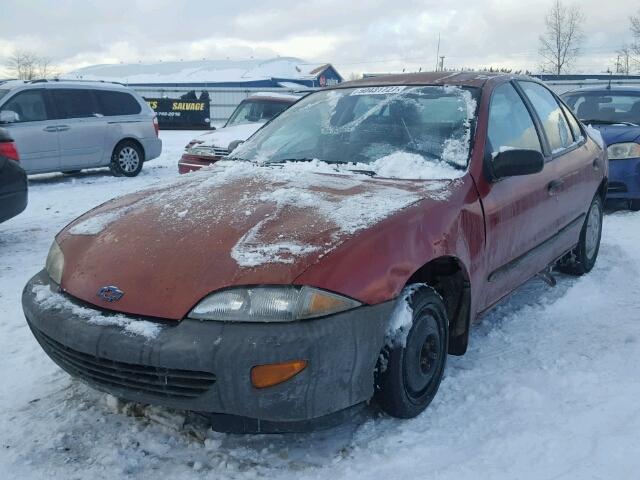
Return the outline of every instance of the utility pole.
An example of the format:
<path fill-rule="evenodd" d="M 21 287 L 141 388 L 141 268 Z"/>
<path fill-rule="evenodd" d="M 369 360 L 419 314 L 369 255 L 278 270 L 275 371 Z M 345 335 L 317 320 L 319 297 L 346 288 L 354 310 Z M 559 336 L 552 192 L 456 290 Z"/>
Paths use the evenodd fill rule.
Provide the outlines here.
<path fill-rule="evenodd" d="M 616 65 L 616 73 L 621 73 L 621 68 L 622 66 L 620 58 L 621 58 L 621 55 L 618 55 Z"/>
<path fill-rule="evenodd" d="M 440 71 L 444 71 L 444 62 L 445 56 L 441 56 L 439 57 L 440 59 Z"/>
<path fill-rule="evenodd" d="M 439 33 L 438 40 L 437 49 L 436 60 L 436 64 L 435 71 L 438 71 L 439 61 L 440 43 L 440 35 Z"/>

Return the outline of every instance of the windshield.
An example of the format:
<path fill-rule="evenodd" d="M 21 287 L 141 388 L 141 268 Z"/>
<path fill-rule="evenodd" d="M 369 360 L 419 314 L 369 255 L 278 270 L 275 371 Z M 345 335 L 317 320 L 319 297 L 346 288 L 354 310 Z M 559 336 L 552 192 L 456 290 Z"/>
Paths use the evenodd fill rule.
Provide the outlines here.
<path fill-rule="evenodd" d="M 579 118 L 586 123 L 631 123 L 636 125 L 640 124 L 640 92 L 619 92 L 607 90 L 597 91 L 574 93 L 563 96 L 564 101 L 571 107 Z"/>
<path fill-rule="evenodd" d="M 476 102 L 480 89 L 439 86 L 391 86 L 386 87 L 351 88 L 322 91 L 309 95 L 281 115 L 234 151 L 233 158 L 268 163 L 289 161 L 318 160 L 330 163 L 356 163 L 359 168 L 375 167 L 384 162 L 393 169 L 393 163 L 404 163 L 415 168 L 432 169 L 425 175 L 414 171 L 411 176 L 401 178 L 436 178 L 439 170 L 433 166 L 443 165 L 464 171 L 468 162 L 470 138 L 476 113 Z"/>
<path fill-rule="evenodd" d="M 0 100 L 10 91 L 6 89 L 5 89 L 0 89 Z"/>
<path fill-rule="evenodd" d="M 225 125 L 225 127 L 236 125 L 261 122 L 263 123 L 268 121 L 288 108 L 291 104 L 287 102 L 257 100 L 243 101 L 236 109 Z"/>

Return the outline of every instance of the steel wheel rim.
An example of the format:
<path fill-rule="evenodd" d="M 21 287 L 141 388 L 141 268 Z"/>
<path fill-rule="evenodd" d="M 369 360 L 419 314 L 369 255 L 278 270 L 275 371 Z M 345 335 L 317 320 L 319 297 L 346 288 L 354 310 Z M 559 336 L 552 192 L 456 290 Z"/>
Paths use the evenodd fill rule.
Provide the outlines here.
<path fill-rule="evenodd" d="M 125 147 L 120 150 L 118 157 L 118 161 L 119 165 L 125 172 L 130 173 L 134 172 L 138 167 L 140 162 L 138 153 L 134 148 L 130 147 Z"/>
<path fill-rule="evenodd" d="M 585 252 L 588 259 L 591 260 L 595 254 L 599 242 L 601 223 L 601 213 L 597 203 L 595 203 L 590 210 L 587 222 L 585 237 Z"/>
<path fill-rule="evenodd" d="M 406 390 L 411 398 L 417 399 L 424 395 L 431 387 L 438 374 L 441 361 L 442 351 L 441 339 L 435 318 L 431 315 L 427 314 L 424 319 L 426 323 L 421 335 L 409 339 L 406 347 L 404 360 L 405 364 L 405 380 Z"/>

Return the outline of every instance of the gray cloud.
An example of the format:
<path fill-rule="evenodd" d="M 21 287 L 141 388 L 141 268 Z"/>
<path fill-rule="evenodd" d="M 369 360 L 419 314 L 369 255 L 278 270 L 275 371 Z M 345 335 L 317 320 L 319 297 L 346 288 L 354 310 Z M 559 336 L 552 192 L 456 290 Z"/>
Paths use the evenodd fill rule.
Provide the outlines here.
<path fill-rule="evenodd" d="M 510 66 L 536 70 L 538 65 L 538 36 L 542 33 L 544 15 L 552 1 L 494 0 L 478 0 L 473 3 L 461 0 L 378 0 L 364 1 L 310 0 L 305 2 L 282 0 L 235 0 L 195 1 L 177 0 L 45 1 L 3 0 L 0 22 L 0 63 L 17 49 L 31 49 L 51 58 L 62 70 L 95 63 L 187 59 L 287 55 L 299 56 L 310 61 L 327 61 L 336 64 L 343 73 L 408 69 L 432 69 L 435 65 L 437 34 L 441 34 L 441 51 L 450 67 Z M 628 16 L 639 6 L 628 0 L 609 0 L 605 8 L 599 0 L 582 0 L 580 4 L 586 16 L 584 53 L 575 66 L 576 71 L 600 72 L 613 64 L 616 50 L 629 39 Z"/>

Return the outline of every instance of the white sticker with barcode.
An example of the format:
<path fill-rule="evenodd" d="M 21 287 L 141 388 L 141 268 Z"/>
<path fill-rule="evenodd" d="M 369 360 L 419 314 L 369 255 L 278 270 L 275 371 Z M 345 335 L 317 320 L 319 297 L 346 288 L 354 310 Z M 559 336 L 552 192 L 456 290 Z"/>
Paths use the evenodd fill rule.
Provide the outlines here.
<path fill-rule="evenodd" d="M 354 96 L 361 95 L 381 95 L 396 94 L 401 92 L 407 88 L 407 86 L 383 86 L 379 87 L 368 87 L 358 88 L 352 91 L 350 95 Z"/>

